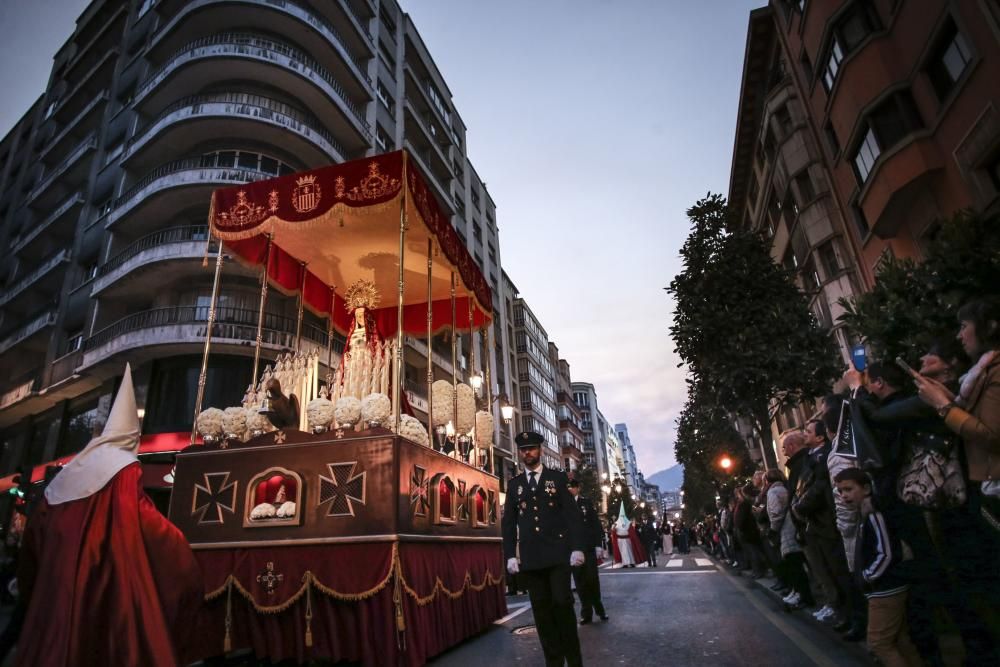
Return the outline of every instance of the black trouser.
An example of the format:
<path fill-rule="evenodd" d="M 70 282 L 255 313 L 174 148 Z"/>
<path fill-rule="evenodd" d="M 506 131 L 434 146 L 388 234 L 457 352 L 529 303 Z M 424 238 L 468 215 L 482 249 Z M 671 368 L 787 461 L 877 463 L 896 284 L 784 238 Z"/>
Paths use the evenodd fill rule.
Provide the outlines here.
<path fill-rule="evenodd" d="M 810 586 L 809 579 L 805 569 L 805 554 L 799 551 L 789 553 L 782 558 L 778 568 L 782 571 L 783 580 L 795 592 L 799 594 L 801 603 L 807 606 L 813 606 L 815 602 Z"/>
<path fill-rule="evenodd" d="M 656 558 L 656 542 L 650 542 L 645 545 L 647 553 L 647 564 L 651 567 L 656 567 L 657 563 Z"/>
<path fill-rule="evenodd" d="M 576 589 L 581 605 L 581 618 L 590 621 L 595 610 L 600 618 L 606 615 L 601 596 L 597 559 L 593 549 L 585 550 L 585 565 L 572 568 Z"/>
<path fill-rule="evenodd" d="M 547 666 L 562 666 L 564 662 L 572 667 L 582 664 L 573 599 L 570 586 L 570 567 L 568 563 L 546 568 L 521 571 L 519 580 L 528 590 L 538 636 L 544 653 Z"/>

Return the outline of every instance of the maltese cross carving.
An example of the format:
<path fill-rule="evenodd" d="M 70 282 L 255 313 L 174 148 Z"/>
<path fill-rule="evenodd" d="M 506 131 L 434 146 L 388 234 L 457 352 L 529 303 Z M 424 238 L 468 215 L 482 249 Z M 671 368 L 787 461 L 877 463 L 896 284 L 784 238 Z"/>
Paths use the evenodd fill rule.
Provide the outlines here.
<path fill-rule="evenodd" d="M 230 472 L 219 472 L 215 473 L 203 473 L 204 484 L 195 484 L 194 488 L 192 506 L 192 515 L 197 515 L 197 523 L 202 524 L 224 524 L 224 510 L 230 514 L 234 514 L 237 495 L 237 482 L 229 482 Z"/>
<path fill-rule="evenodd" d="M 329 505 L 326 516 L 330 517 L 347 516 L 355 516 L 354 502 L 366 505 L 366 478 L 367 472 L 363 471 L 356 474 L 357 462 L 331 463 L 326 464 L 332 477 L 319 476 L 320 485 L 318 506 Z"/>
<path fill-rule="evenodd" d="M 410 504 L 413 515 L 418 517 L 427 516 L 428 511 L 430 506 L 428 494 L 428 489 L 429 481 L 426 474 L 426 469 L 415 464 L 411 473 L 410 482 Z"/>
<path fill-rule="evenodd" d="M 256 581 L 264 586 L 267 594 L 272 595 L 275 591 L 277 584 L 283 582 L 284 574 L 274 572 L 274 562 L 268 561 L 264 570 L 256 576 Z"/>

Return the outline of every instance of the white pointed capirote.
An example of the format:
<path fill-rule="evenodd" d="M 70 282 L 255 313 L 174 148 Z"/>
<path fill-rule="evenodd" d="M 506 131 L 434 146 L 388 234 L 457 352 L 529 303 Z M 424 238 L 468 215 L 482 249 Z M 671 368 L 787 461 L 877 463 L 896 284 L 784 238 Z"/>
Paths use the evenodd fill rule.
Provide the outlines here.
<path fill-rule="evenodd" d="M 122 381 L 101 435 L 92 439 L 83 450 L 65 466 L 46 488 L 45 497 L 50 506 L 85 498 L 99 491 L 123 468 L 138 461 L 137 457 L 140 439 L 140 425 L 130 367 L 127 363 Z"/>
<path fill-rule="evenodd" d="M 616 527 L 626 530 L 629 528 L 630 522 L 626 515 L 625 509 L 623 500 L 621 501 L 618 519 L 617 518 Z"/>

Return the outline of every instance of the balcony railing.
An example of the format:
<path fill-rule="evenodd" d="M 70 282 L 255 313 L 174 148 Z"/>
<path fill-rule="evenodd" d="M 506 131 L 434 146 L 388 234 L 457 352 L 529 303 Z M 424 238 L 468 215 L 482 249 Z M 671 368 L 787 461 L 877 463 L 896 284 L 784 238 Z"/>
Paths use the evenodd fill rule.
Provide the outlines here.
<path fill-rule="evenodd" d="M 32 226 L 29 230 L 25 230 L 24 235 L 12 240 L 12 244 L 14 252 L 20 251 L 41 233 L 47 229 L 51 224 L 60 218 L 75 206 L 82 204 L 84 200 L 82 192 L 76 192 L 71 195 L 41 222 Z"/>
<path fill-rule="evenodd" d="M 209 312 L 208 306 L 174 306 L 143 311 L 125 317 L 99 331 L 85 341 L 83 347 L 84 352 L 95 350 L 124 335 L 142 330 L 166 326 L 207 323 Z M 223 307 L 216 309 L 216 319 L 212 338 L 255 341 L 258 316 L 257 310 Z M 263 339 L 265 344 L 287 347 L 293 345 L 297 322 L 295 318 L 265 313 Z M 302 338 L 321 346 L 327 346 L 327 330 L 303 322 L 302 329 Z M 338 339 L 332 344 L 336 354 L 342 353 L 343 345 Z M 199 342 L 193 338 L 191 342 Z"/>
<path fill-rule="evenodd" d="M 42 180 L 32 191 L 29 196 L 29 200 L 35 199 L 39 194 L 50 186 L 52 182 L 62 175 L 78 160 L 87 152 L 96 148 L 97 144 L 96 134 L 92 131 L 88 136 L 75 147 L 59 165 L 56 169 L 52 171 L 46 176 Z"/>
<path fill-rule="evenodd" d="M 248 169 L 233 167 L 217 167 L 203 163 L 203 158 L 199 157 L 185 158 L 164 164 L 148 173 L 114 201 L 112 209 L 116 209 L 127 202 L 152 183 L 165 176 L 182 171 L 200 169 L 223 171 L 228 173 L 225 180 L 249 182 L 273 178 L 275 174 Z"/>
<path fill-rule="evenodd" d="M 279 54 L 313 72 L 333 89 L 361 126 L 370 137 L 371 131 L 362 108 L 351 99 L 343 85 L 323 66 L 303 52 L 291 46 L 251 33 L 222 33 L 190 42 L 167 58 L 165 63 L 151 74 L 137 89 L 136 98 L 142 97 L 159 83 L 165 72 L 174 67 L 174 61 L 186 54 L 213 46 L 233 46 L 245 53 L 247 49 L 255 49 Z"/>
<path fill-rule="evenodd" d="M 192 108 L 192 114 L 207 113 L 201 106 L 214 104 L 227 105 L 226 113 L 242 115 L 267 119 L 274 117 L 283 117 L 289 121 L 302 125 L 326 141 L 343 157 L 348 154 L 342 145 L 321 123 L 316 117 L 279 101 L 257 95 L 227 92 L 186 97 L 172 104 L 165 109 L 153 120 L 136 132 L 127 145 L 129 150 L 142 139 L 149 130 L 171 114 L 186 108 Z"/>
<path fill-rule="evenodd" d="M 174 243 L 195 242 L 203 242 L 207 240 L 208 230 L 207 225 L 195 225 L 169 228 L 149 234 L 137 240 L 99 267 L 97 274 L 98 279 L 120 268 L 124 263 L 143 252 L 152 248 Z"/>
<path fill-rule="evenodd" d="M 6 352 L 10 348 L 38 332 L 48 326 L 54 325 L 56 320 L 56 313 L 53 311 L 45 311 L 40 315 L 26 325 L 18 329 L 13 332 L 0 342 L 0 353 Z"/>
<path fill-rule="evenodd" d="M 63 262 L 68 262 L 71 256 L 71 251 L 68 249 L 63 249 L 44 262 L 28 274 L 12 285 L 0 295 L 0 305 L 4 305 L 44 275 Z"/>

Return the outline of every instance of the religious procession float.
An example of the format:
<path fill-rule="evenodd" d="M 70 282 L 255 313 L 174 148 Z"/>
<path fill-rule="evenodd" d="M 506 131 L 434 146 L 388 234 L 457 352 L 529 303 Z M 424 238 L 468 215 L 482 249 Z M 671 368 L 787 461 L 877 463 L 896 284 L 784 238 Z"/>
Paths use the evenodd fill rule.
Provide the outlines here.
<path fill-rule="evenodd" d="M 453 335 L 481 331 L 488 341 L 492 299 L 490 288 L 407 153 L 397 152 L 215 191 L 208 224 L 218 249 L 191 446 L 176 456 L 169 516 L 188 540 L 202 568 L 206 603 L 197 622 L 200 636 L 192 660 L 248 648 L 261 659 L 306 661 L 317 657 L 376 665 L 417 664 L 478 632 L 506 613 L 498 518 L 499 486 L 493 471 L 493 419 L 489 411 L 478 411 L 474 388 L 458 382 L 453 362 L 452 380 L 434 380 L 431 338 L 448 329 Z M 260 314 L 253 377 L 241 406 L 201 408 L 223 265 L 230 257 L 261 272 Z M 320 377 L 320 354 L 291 350 L 266 367 L 259 355 L 265 303 L 270 289 L 298 296 L 300 321 L 305 308 L 329 321 L 326 367 L 337 370 Z M 427 419 L 413 417 L 403 389 L 405 337 L 421 338 L 427 349 Z M 347 338 L 339 363 L 333 358 L 333 331 Z"/>

